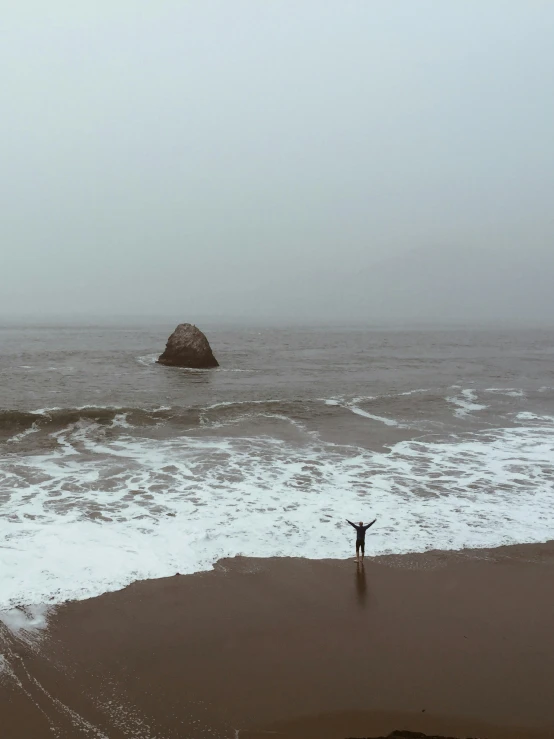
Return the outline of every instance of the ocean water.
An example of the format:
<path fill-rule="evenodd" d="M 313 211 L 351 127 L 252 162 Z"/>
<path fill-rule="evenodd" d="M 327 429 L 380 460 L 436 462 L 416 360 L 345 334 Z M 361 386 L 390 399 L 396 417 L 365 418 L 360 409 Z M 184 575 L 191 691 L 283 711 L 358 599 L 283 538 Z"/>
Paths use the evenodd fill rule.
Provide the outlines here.
<path fill-rule="evenodd" d="M 239 554 L 253 556 L 351 557 L 354 535 L 344 518 L 378 521 L 370 532 L 367 549 L 370 555 L 545 541 L 552 538 L 554 514 L 554 331 L 386 330 L 203 326 L 221 365 L 219 370 L 193 371 L 158 366 L 155 362 L 174 326 L 163 324 L 141 328 L 121 326 L 44 327 L 22 326 L 0 327 L 0 611 L 94 596 L 137 580 L 209 569 L 220 558 Z"/>

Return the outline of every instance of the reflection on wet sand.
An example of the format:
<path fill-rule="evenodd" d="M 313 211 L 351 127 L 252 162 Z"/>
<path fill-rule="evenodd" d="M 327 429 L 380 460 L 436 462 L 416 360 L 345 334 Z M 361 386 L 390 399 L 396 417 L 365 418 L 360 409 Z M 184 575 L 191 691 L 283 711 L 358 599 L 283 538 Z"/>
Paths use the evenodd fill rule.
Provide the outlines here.
<path fill-rule="evenodd" d="M 358 603 L 361 607 L 365 607 L 366 603 L 367 595 L 367 586 L 365 569 L 363 561 L 361 562 L 357 562 L 356 569 L 356 591 Z"/>

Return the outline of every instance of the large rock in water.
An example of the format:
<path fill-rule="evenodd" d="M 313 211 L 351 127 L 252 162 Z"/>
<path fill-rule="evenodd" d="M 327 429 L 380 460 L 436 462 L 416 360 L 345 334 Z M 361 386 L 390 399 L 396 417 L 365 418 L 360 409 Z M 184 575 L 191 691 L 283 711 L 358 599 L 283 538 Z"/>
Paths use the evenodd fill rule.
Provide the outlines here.
<path fill-rule="evenodd" d="M 157 361 L 163 365 L 191 368 L 212 368 L 220 366 L 213 354 L 205 334 L 195 326 L 188 323 L 178 325 L 167 341 L 166 349 Z"/>

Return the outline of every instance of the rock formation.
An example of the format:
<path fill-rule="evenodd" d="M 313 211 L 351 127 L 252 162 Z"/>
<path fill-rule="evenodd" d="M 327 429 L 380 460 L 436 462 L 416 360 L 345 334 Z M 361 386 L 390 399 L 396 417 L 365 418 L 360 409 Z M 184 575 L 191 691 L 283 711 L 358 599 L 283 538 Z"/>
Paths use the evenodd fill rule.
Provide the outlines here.
<path fill-rule="evenodd" d="M 167 341 L 165 350 L 158 360 L 160 364 L 171 366 L 200 369 L 218 367 L 219 365 L 213 354 L 206 336 L 194 325 L 187 323 L 178 325 Z"/>

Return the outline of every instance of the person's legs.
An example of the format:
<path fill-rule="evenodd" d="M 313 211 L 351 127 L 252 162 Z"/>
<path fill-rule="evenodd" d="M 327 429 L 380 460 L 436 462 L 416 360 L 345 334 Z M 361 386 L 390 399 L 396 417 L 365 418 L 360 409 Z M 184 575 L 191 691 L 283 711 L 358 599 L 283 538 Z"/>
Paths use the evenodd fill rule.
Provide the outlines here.
<path fill-rule="evenodd" d="M 357 540 L 356 543 L 356 557 L 359 562 L 359 557 L 360 541 Z"/>
<path fill-rule="evenodd" d="M 362 561 L 363 561 L 365 554 L 365 542 L 361 540 L 360 545 L 362 556 Z"/>

